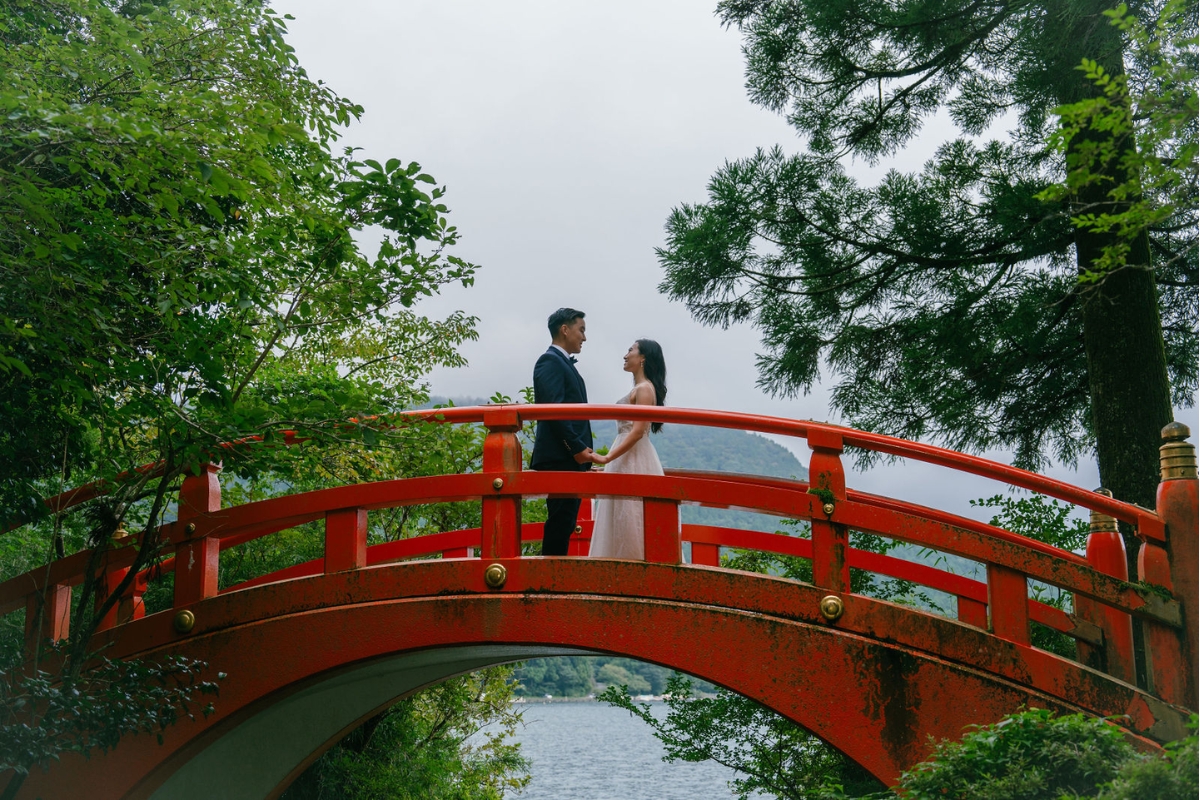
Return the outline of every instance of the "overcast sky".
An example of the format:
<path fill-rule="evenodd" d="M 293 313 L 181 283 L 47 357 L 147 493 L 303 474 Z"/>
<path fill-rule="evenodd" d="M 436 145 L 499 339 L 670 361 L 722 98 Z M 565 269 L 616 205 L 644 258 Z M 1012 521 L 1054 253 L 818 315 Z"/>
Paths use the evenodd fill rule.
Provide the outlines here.
<path fill-rule="evenodd" d="M 669 405 L 733 410 L 836 422 L 821 387 L 805 398 L 773 399 L 755 387 L 759 336 L 752 328 L 710 329 L 692 321 L 685 307 L 657 293 L 661 272 L 653 249 L 663 243 L 663 225 L 673 205 L 704 200 L 707 181 L 721 164 L 776 144 L 798 150 L 796 135 L 780 117 L 751 104 L 746 96 L 739 33 L 722 28 L 712 13 L 716 0 L 570 2 L 563 0 L 396 2 L 388 0 L 288 0 L 273 7 L 295 16 L 289 37 L 308 73 L 366 108 L 364 119 L 349 130 L 344 143 L 364 148 L 364 158 L 416 160 L 446 188 L 451 222 L 463 233 L 457 254 L 481 266 L 474 288 L 450 290 L 419 308 L 430 317 L 460 309 L 479 317 L 480 340 L 463 347 L 469 368 L 437 371 L 430 378 L 436 395 L 487 397 L 498 391 L 514 397 L 531 382 L 532 364 L 548 344 L 545 317 L 558 306 L 573 306 L 587 312 L 588 339 L 578 362 L 592 402 L 612 402 L 629 389 L 621 358 L 634 338 L 659 340 L 668 361 Z M 910 463 L 847 476 L 850 485 L 969 514 L 968 499 L 1001 492 L 1000 485 Z M 891 165 L 849 164 L 851 174 L 871 181 L 890 165 L 916 170 L 950 132 L 937 125 Z M 1055 476 L 1092 489 L 1098 481 L 1094 465 L 1085 463 L 1078 472 L 1056 468 Z M 805 464 L 809 453 L 801 441 L 790 446 Z M 1195 429 L 1194 411 L 1180 417 Z"/>

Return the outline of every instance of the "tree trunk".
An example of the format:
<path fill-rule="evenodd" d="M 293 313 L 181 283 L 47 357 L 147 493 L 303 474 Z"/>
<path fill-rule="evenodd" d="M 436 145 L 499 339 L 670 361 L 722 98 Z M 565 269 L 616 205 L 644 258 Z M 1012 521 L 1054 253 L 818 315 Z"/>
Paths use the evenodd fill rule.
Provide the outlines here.
<path fill-rule="evenodd" d="M 1106 275 L 1099 283 L 1081 288 L 1084 338 L 1097 461 L 1102 485 L 1118 499 L 1154 509 L 1159 478 L 1158 451 L 1161 429 L 1172 420 L 1169 383 L 1155 277 L 1147 234 L 1143 232 L 1132 244 L 1125 266 Z M 1119 33 L 1102 18 L 1103 24 L 1092 23 L 1080 41 L 1088 42 L 1086 55 L 1099 61 L 1112 76 L 1124 73 Z M 1086 186 L 1078 195 L 1080 206 L 1094 213 L 1122 211 L 1121 205 L 1108 200 L 1108 189 L 1125 181 L 1119 154 L 1108 163 L 1114 174 L 1112 183 Z M 1117 241 L 1115 235 L 1078 229 L 1075 238 L 1079 273 L 1091 270 L 1105 247 Z M 1072 102 L 1099 90 L 1079 74 L 1079 83 L 1063 92 L 1063 102 Z M 1139 542 L 1123 524 L 1130 578 L 1136 580 L 1136 561 Z M 1139 683 L 1144 684 L 1144 657 L 1139 626 L 1135 619 L 1135 649 L 1137 653 Z M 1090 138 L 1112 135 L 1108 132 L 1084 131 L 1070 145 L 1072 149 Z M 1135 147 L 1132 137 L 1127 137 L 1125 147 Z"/>

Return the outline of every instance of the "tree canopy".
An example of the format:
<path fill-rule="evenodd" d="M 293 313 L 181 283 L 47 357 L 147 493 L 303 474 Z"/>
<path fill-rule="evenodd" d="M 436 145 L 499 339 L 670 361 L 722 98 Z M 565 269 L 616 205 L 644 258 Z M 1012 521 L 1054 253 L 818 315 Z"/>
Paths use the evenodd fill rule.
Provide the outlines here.
<path fill-rule="evenodd" d="M 0 425 L 6 469 L 3 481 L 4 517 L 31 517 L 48 479 L 94 471 L 109 476 L 164 458 L 172 468 L 212 456 L 219 443 L 287 428 L 307 437 L 339 436 L 337 424 L 358 413 L 387 411 L 413 399 L 418 376 L 435 363 L 461 363 L 453 347 L 473 334 L 472 320 L 459 314 L 438 323 L 415 314 L 413 304 L 447 282 L 471 283 L 475 267 L 445 252 L 458 239 L 433 178 L 414 162 L 357 160 L 334 147 L 339 131 L 363 110 L 305 74 L 285 40 L 285 22 L 257 0 L 191 0 L 159 4 L 76 0 L 13 3 L 5 8 L 0 96 L 0 162 L 6 190 L 0 200 Z M 376 254 L 364 252 L 359 234 L 370 227 L 385 234 Z M 250 452 L 225 452 L 226 469 Z"/>
<path fill-rule="evenodd" d="M 720 19 L 743 33 L 748 88 L 752 101 L 786 116 L 804 142 L 800 153 L 773 147 L 723 165 L 711 179 L 706 202 L 677 206 L 667 221 L 667 241 L 658 253 L 666 274 L 660 288 L 708 325 L 751 322 L 764 332 L 759 383 L 776 395 L 809 391 L 826 368 L 836 375 L 831 404 L 854 426 L 970 450 L 1009 448 L 1021 466 L 1037 468 L 1054 456 L 1069 462 L 1096 449 L 1102 480 L 1120 498 L 1153 506 L 1159 429 L 1171 418 L 1171 403 L 1189 405 L 1197 384 L 1195 203 L 1171 207 L 1125 241 L 1123 269 L 1108 270 L 1102 281 L 1079 282 L 1111 248 L 1116 233 L 1072 222 L 1079 212 L 1120 213 L 1139 197 L 1107 193 L 1135 177 L 1139 139 L 1088 126 L 1055 148 L 1049 144 L 1060 107 L 1105 94 L 1080 68 L 1086 58 L 1107 72 L 1146 85 L 1187 77 L 1177 89 L 1194 100 L 1196 3 L 1175 4 L 1163 17 L 1175 44 L 1154 51 L 1129 46 L 1129 34 L 1103 14 L 1117 3 L 1098 0 L 728 0 L 717 7 Z M 921 169 L 895 167 L 875 186 L 863 186 L 846 173 L 845 158 L 902 158 L 904 149 L 940 113 L 960 130 Z M 1101 140 L 1116 156 L 1098 168 L 1103 179 L 1055 198 L 1038 198 Z M 1127 11 L 1137 23 L 1153 31 L 1165 4 L 1141 1 Z M 1012 127 L 1002 139 L 984 139 L 996 123 Z M 1154 73 L 1164 58 L 1184 69 Z"/>
<path fill-rule="evenodd" d="M 0 358 L 0 517 L 2 569 L 10 576 L 74 549 L 92 549 L 91 566 L 74 596 L 70 638 L 50 661 L 41 649 L 22 667 L 19 647 L 2 675 L 7 726 L 3 762 L 17 770 L 5 793 L 15 792 L 25 771 L 63 751 L 115 745 L 121 734 L 171 723 L 217 685 L 202 678 L 220 665 L 98 662 L 89 648 L 93 631 L 141 571 L 163 554 L 156 530 L 172 509 L 182 477 L 203 462 L 223 462 L 227 491 L 281 490 L 298 476 L 317 481 L 370 473 L 413 474 L 473 455 L 460 434 L 385 424 L 382 416 L 425 398 L 422 378 L 432 366 L 462 364 L 456 346 L 475 336 L 473 319 L 458 312 L 440 320 L 423 317 L 415 306 L 447 283 L 471 284 L 476 267 L 449 253 L 459 234 L 448 221 L 443 188 L 415 162 L 396 158 L 373 160 L 338 146 L 339 132 L 364 110 L 307 75 L 285 39 L 285 21 L 259 0 L 13 0 L 0 13 Z M 119 528 L 131 532 L 137 555 L 128 574 L 115 587 L 96 580 L 104 554 Z M 42 499 L 90 481 L 102 481 L 106 495 L 71 514 L 51 513 Z M 273 557 L 294 559 L 306 542 L 299 534 Z M 165 687 L 158 697 L 125 690 L 157 681 Z M 397 535 L 413 525 L 389 519 L 385 535 Z M 231 573 L 248 563 L 231 558 Z"/>

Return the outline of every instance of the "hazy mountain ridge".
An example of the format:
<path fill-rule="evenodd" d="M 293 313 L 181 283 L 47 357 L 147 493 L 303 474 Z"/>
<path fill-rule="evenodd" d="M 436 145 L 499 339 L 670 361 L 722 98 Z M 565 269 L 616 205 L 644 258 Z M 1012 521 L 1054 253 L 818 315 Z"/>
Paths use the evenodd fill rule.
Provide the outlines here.
<path fill-rule="evenodd" d="M 667 424 L 659 434 L 651 434 L 653 443 L 665 468 L 707 470 L 807 480 L 807 471 L 791 451 L 783 446 L 760 435 L 740 430 Z M 681 510 L 682 522 L 773 532 L 778 528 L 774 518 L 734 510 L 684 506 Z M 608 420 L 591 423 L 597 448 L 610 446 L 616 434 L 616 422 Z M 455 406 L 485 405 L 488 401 L 483 398 L 449 398 Z M 444 397 L 431 397 L 429 405 L 445 405 L 449 400 Z"/>

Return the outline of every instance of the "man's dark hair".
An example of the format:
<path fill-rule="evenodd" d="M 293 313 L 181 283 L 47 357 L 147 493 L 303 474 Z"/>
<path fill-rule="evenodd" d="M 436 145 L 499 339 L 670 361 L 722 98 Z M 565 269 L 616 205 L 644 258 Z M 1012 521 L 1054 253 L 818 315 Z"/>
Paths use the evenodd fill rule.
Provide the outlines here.
<path fill-rule="evenodd" d="M 557 309 L 548 317 L 548 328 L 552 338 L 556 338 L 562 325 L 572 325 L 576 319 L 580 319 L 585 317 L 585 313 L 581 311 L 567 307 Z"/>

